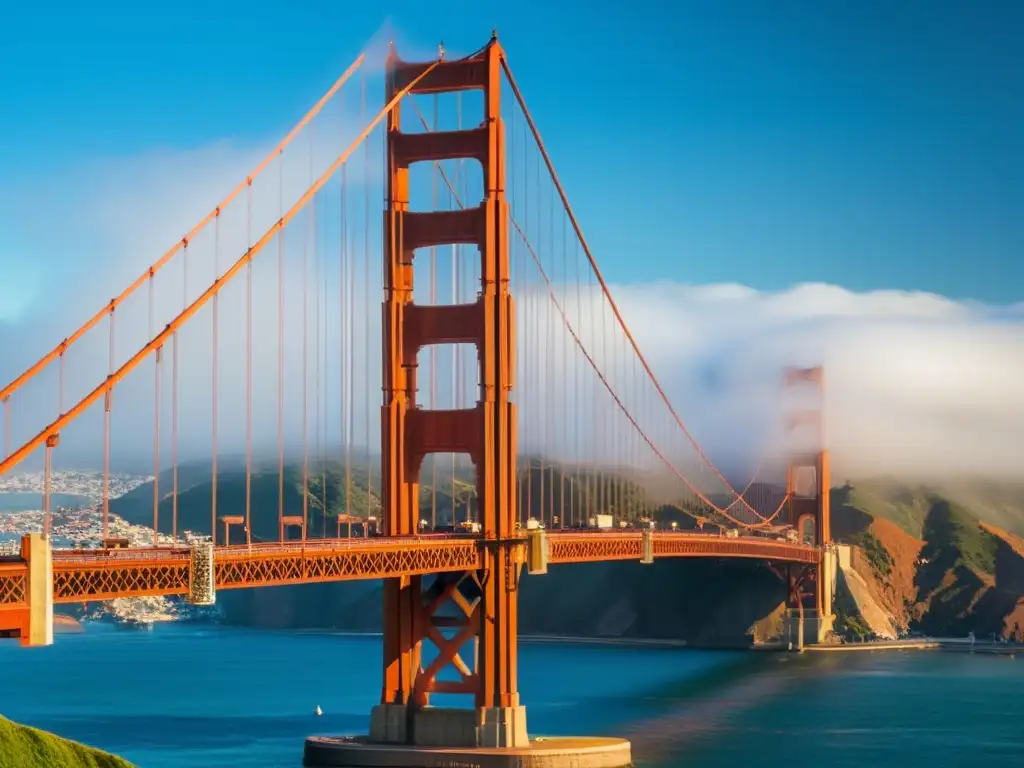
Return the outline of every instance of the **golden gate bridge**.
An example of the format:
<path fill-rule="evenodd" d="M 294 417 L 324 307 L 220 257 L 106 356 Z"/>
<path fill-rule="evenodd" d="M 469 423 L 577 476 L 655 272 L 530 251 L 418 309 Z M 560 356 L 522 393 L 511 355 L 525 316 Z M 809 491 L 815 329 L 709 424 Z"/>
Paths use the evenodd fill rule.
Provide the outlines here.
<path fill-rule="evenodd" d="M 781 371 L 785 391 L 806 389 L 811 405 L 779 413 L 781 441 L 769 442 L 745 484 L 735 484 L 715 465 L 675 407 L 631 332 L 577 219 L 497 38 L 472 56 L 417 63 L 402 61 L 392 49 L 381 73 L 362 54 L 272 151 L 205 217 L 125 289 L 0 391 L 3 415 L 2 475 L 43 452 L 43 533 L 26 535 L 17 554 L 0 557 L 0 632 L 29 646 L 52 643 L 52 605 L 146 595 L 184 595 L 197 604 L 214 602 L 216 590 L 356 579 L 384 579 L 383 697 L 372 718 L 371 737 L 377 743 L 525 748 L 528 742 L 516 681 L 518 589 L 522 568 L 536 575 L 563 563 L 667 557 L 753 558 L 771 563 L 788 586 L 788 607 L 819 636 L 832 613 L 829 580 L 829 462 L 821 440 L 821 368 Z M 102 446 L 101 547 L 66 550 L 50 546 L 52 461 L 71 434 L 81 444 Z M 111 451 L 121 439 L 134 454 L 145 451 L 139 435 L 152 435 L 153 546 L 133 547 L 109 533 Z M 186 540 L 179 525 L 182 454 L 196 449 L 198 423 L 207 427 L 211 487 L 207 536 Z M 430 695 L 465 694 L 481 719 L 471 739 L 450 723 L 431 726 Z M 231 444 L 245 445 L 239 498 L 226 498 L 217 461 Z M 252 480 L 276 473 L 276 520 L 264 515 L 266 486 Z M 288 491 L 290 464 L 301 450 L 298 502 Z M 690 523 L 664 531 L 654 521 L 667 510 Z M 255 449 L 274 441 L 277 454 L 269 460 Z M 333 476 L 337 497 L 327 500 L 327 474 Z M 432 661 L 425 662 L 424 643 L 437 647 Z M 317 121 L 337 114 L 341 129 Z M 462 657 L 475 641 L 475 663 Z"/>

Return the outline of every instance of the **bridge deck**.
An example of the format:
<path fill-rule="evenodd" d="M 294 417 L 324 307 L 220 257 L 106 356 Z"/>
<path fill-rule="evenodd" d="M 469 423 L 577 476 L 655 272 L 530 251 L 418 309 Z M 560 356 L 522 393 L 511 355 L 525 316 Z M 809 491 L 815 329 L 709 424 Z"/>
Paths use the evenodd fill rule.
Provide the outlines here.
<path fill-rule="evenodd" d="M 482 566 L 482 539 L 474 536 L 427 535 L 410 537 L 321 539 L 302 542 L 222 546 L 215 548 L 215 589 L 247 588 L 293 584 L 368 579 L 477 569 Z M 189 586 L 189 549 L 180 547 L 95 550 L 53 550 L 54 603 L 82 602 L 127 597 L 186 594 Z M 714 534 L 656 532 L 652 535 L 654 557 L 748 558 L 781 562 L 818 563 L 821 556 L 819 548 L 755 537 L 730 538 Z M 548 532 L 550 564 L 641 559 L 643 535 L 637 531 L 587 532 Z M 18 557 L 0 559 L 0 609 L 24 609 L 27 597 L 28 565 Z"/>

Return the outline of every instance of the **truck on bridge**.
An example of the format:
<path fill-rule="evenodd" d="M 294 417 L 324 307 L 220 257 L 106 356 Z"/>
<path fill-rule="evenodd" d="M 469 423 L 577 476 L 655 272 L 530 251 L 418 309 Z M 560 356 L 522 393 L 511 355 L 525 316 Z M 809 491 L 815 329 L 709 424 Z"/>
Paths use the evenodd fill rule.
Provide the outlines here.
<path fill-rule="evenodd" d="M 454 524 L 446 524 L 438 525 L 433 528 L 433 532 L 437 534 L 460 535 L 468 535 L 480 533 L 481 528 L 479 523 L 474 521 L 461 521 Z"/>

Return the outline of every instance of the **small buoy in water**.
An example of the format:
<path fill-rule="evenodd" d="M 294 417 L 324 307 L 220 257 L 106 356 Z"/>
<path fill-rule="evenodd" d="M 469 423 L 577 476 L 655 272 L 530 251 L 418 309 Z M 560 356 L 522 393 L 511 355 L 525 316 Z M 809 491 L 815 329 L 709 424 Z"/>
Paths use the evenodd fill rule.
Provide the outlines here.
<path fill-rule="evenodd" d="M 322 716 L 323 714 L 322 710 L 318 704 L 315 709 L 315 714 L 318 716 Z"/>

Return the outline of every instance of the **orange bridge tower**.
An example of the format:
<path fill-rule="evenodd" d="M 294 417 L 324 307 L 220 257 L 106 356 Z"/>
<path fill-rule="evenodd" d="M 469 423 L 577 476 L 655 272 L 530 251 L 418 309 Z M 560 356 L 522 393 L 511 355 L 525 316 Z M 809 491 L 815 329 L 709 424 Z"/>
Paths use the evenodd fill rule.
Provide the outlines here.
<path fill-rule="evenodd" d="M 494 40 L 474 57 L 437 63 L 410 92 L 416 95 L 482 89 L 485 115 L 477 129 L 407 133 L 401 131 L 400 104 L 389 114 L 386 151 L 387 197 L 384 232 L 383 380 L 382 475 L 383 533 L 388 536 L 415 534 L 419 517 L 418 476 L 425 456 L 441 452 L 468 454 L 475 466 L 481 536 L 478 564 L 468 571 L 387 579 L 384 588 L 384 680 L 381 703 L 371 714 L 372 742 L 446 746 L 527 747 L 526 715 L 517 690 L 517 590 L 524 548 L 516 530 L 516 406 L 511 402 L 514 368 L 514 303 L 510 294 L 509 213 L 505 193 L 504 127 L 500 113 L 501 48 Z M 417 355 L 424 347 L 460 343 L 476 345 L 480 384 L 476 407 L 457 410 L 423 409 L 416 402 Z M 481 281 L 477 300 L 471 304 L 426 306 L 413 302 L 413 263 L 417 249 L 449 244 L 476 244 L 479 250 Z M 455 211 L 409 211 L 409 168 L 412 163 L 474 158 L 483 166 L 484 198 L 478 205 Z M 388 100 L 433 65 L 401 62 L 392 49 L 388 59 Z M 471 695 L 473 708 L 443 709 L 427 707 L 432 693 Z M 425 639 L 438 651 L 432 659 L 423 652 Z M 437 679 L 445 667 L 455 670 L 455 679 Z M 476 654 L 466 654 L 475 640 Z"/>
<path fill-rule="evenodd" d="M 830 460 L 824 437 L 824 376 L 822 366 L 808 368 L 787 368 L 783 378 L 784 393 L 799 399 L 799 404 L 790 410 L 788 421 L 792 448 L 786 475 L 786 491 L 789 499 L 786 522 L 795 528 L 801 541 L 821 548 L 823 552 L 820 563 L 812 566 L 787 565 L 785 575 L 788 590 L 787 607 L 791 625 L 790 636 L 795 645 L 802 646 L 806 642 L 821 642 L 832 628 L 833 619 L 832 606 L 834 591 L 835 565 L 830 526 Z"/>

